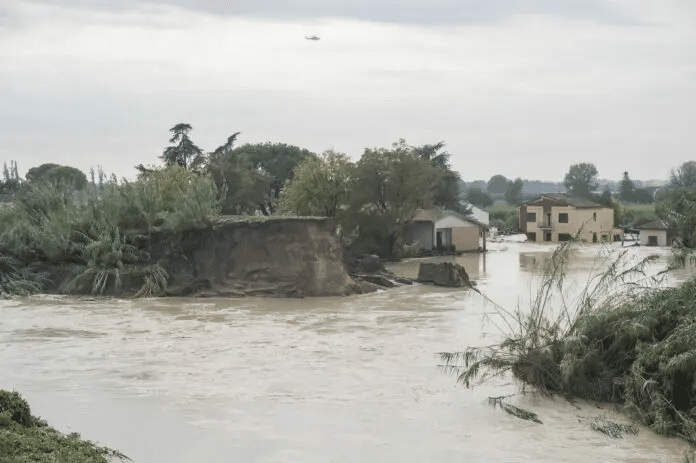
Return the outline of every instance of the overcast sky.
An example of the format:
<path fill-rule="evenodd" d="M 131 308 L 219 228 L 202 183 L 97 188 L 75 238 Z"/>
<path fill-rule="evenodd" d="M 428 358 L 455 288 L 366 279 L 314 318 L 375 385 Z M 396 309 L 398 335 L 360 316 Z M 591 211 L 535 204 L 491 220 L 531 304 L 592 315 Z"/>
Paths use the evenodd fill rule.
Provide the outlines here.
<path fill-rule="evenodd" d="M 595 163 L 601 178 L 618 180 L 626 169 L 634 180 L 667 179 L 670 170 L 696 157 L 696 3 L 692 0 L 323 0 L 62 0 L 50 1 L 0 0 L 0 161 L 17 160 L 22 176 L 28 168 L 47 162 L 71 165 L 88 173 L 90 166 L 133 179 L 136 163 L 160 164 L 159 156 L 168 143 L 169 128 L 182 121 L 193 125 L 192 140 L 209 152 L 240 130 L 239 143 L 284 142 L 319 152 L 332 148 L 358 159 L 365 147 L 387 146 L 402 137 L 412 146 L 445 141 L 453 166 L 467 182 L 496 175 L 561 182 L 571 163 Z M 309 34 L 321 37 L 318 41 L 304 40 Z"/>

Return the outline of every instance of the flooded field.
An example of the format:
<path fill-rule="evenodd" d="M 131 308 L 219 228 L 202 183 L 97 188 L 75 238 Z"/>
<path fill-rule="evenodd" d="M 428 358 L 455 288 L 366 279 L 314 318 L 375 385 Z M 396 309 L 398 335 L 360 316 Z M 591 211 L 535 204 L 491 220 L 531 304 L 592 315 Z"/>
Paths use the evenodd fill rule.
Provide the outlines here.
<path fill-rule="evenodd" d="M 469 345 L 486 345 L 501 334 L 483 319 L 493 308 L 479 295 L 470 291 L 415 285 L 350 298 L 284 299 L 169 299 L 123 300 L 44 296 L 0 302 L 0 388 L 20 391 L 34 411 L 63 432 L 79 431 L 83 437 L 122 451 L 136 462 L 463 462 L 555 462 L 559 461 L 680 462 L 687 446 L 679 440 L 660 438 L 642 427 L 638 435 L 614 440 L 590 430 L 590 421 L 599 414 L 626 423 L 610 406 L 517 394 L 511 402 L 538 413 L 543 425 L 520 420 L 488 405 L 487 397 L 520 392 L 517 383 L 505 378 L 468 390 L 455 384 L 455 378 L 440 372 L 438 352 L 460 350 Z M 462 263 L 481 291 L 501 306 L 512 308 L 528 304 L 543 262 L 555 248 L 546 244 L 492 243 L 490 253 L 438 259 Z M 575 252 L 568 276 L 580 286 L 591 272 L 605 264 L 596 258 L 599 248 L 589 246 Z M 635 259 L 657 254 L 650 272 L 664 270 L 670 250 L 654 248 L 631 248 Z M 412 259 L 390 266 L 397 273 L 415 278 L 421 260 Z M 666 285 L 688 279 L 691 269 L 668 274 Z"/>

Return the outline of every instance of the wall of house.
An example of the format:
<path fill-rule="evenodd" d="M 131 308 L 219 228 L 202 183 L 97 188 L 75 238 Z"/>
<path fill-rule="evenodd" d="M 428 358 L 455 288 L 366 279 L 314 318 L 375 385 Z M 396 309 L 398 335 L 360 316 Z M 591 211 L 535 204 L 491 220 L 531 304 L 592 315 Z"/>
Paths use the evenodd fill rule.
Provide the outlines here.
<path fill-rule="evenodd" d="M 536 206 L 526 205 L 526 213 L 522 214 L 520 218 L 521 223 L 520 230 L 526 230 L 527 235 L 534 233 L 536 237 L 537 242 L 543 241 L 543 237 L 539 225 L 542 224 L 543 214 L 543 206 Z M 535 213 L 536 215 L 535 221 L 527 222 L 527 215 L 531 213 Z M 524 228 L 522 224 L 523 224 L 524 222 Z"/>
<path fill-rule="evenodd" d="M 436 230 L 452 230 L 447 234 L 451 244 L 455 246 L 457 250 L 466 251 L 479 250 L 479 226 L 473 223 L 461 219 L 455 216 L 447 216 L 435 222 L 435 226 Z"/>
<path fill-rule="evenodd" d="M 480 245 L 479 234 L 478 227 L 461 227 L 452 229 L 452 244 L 455 246 L 456 250 L 463 251 L 475 251 L 479 249 Z"/>
<path fill-rule="evenodd" d="M 667 235 L 667 230 L 639 230 L 639 244 L 642 246 L 648 246 L 650 236 L 657 236 L 657 246 L 668 246 Z"/>
<path fill-rule="evenodd" d="M 613 221 L 614 211 L 610 208 L 577 209 L 572 206 L 552 206 L 545 211 L 543 205 L 535 206 L 527 205 L 525 213 L 520 207 L 520 228 L 528 234 L 535 233 L 537 242 L 552 241 L 559 242 L 559 235 L 567 234 L 573 237 L 582 229 L 579 238 L 591 243 L 596 232 L 597 242 L 608 241 L 613 242 Z M 526 222 L 527 213 L 535 213 L 537 219 L 533 222 Z M 558 216 L 562 213 L 568 214 L 568 223 L 561 223 Z M 550 220 L 548 215 L 550 212 Z"/>
<path fill-rule="evenodd" d="M 612 242 L 613 238 L 612 233 L 613 228 L 614 212 L 612 208 L 592 208 L 590 209 L 576 209 L 569 213 L 569 223 L 570 227 L 566 227 L 566 230 L 572 230 L 571 234 L 577 233 L 581 229 L 579 238 L 591 243 L 595 233 L 597 237 L 597 242 Z M 555 209 L 559 209 L 559 212 L 565 212 L 560 210 L 561 208 L 554 208 L 554 215 L 557 216 Z M 563 229 L 559 227 L 559 233 L 564 233 Z"/>
<path fill-rule="evenodd" d="M 429 251 L 433 249 L 434 245 L 434 235 L 435 231 L 433 222 L 418 221 L 420 222 L 412 222 L 407 224 L 404 235 L 404 242 L 409 245 L 418 245 L 420 249 Z"/>

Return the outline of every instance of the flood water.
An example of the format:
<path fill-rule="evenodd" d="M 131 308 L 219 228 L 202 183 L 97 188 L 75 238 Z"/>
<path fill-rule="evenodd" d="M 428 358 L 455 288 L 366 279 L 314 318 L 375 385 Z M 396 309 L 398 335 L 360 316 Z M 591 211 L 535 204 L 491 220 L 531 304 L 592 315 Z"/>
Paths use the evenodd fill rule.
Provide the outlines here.
<path fill-rule="evenodd" d="M 614 440 L 590 430 L 590 421 L 600 414 L 619 422 L 629 422 L 607 405 L 540 397 L 532 393 L 514 395 L 510 402 L 537 413 L 543 424 L 523 421 L 488 405 L 487 397 L 518 393 L 519 385 L 507 377 L 467 390 L 439 369 L 439 351 L 459 351 L 470 345 L 487 345 L 501 335 L 483 316 L 494 308 L 475 292 L 416 285 L 346 298 L 289 299 L 190 299 L 184 298 L 129 300 L 43 296 L 0 302 L 0 388 L 19 391 L 30 403 L 32 411 L 63 432 L 80 432 L 82 437 L 122 451 L 136 462 L 555 462 L 673 462 L 682 461 L 686 445 L 679 440 L 662 438 L 642 427 L 638 435 Z M 455 259 L 464 265 L 480 290 L 501 305 L 512 309 L 527 303 L 544 259 L 554 250 L 550 245 L 512 243 L 491 243 L 492 251 L 484 255 L 466 255 Z M 568 274 L 580 283 L 597 264 L 595 246 L 578 250 Z M 665 267 L 668 249 L 632 248 L 636 256 L 659 255 L 651 270 L 656 272 Z M 396 273 L 415 277 L 421 260 L 409 260 L 390 266 Z M 691 270 L 670 274 L 668 285 L 687 279 Z"/>

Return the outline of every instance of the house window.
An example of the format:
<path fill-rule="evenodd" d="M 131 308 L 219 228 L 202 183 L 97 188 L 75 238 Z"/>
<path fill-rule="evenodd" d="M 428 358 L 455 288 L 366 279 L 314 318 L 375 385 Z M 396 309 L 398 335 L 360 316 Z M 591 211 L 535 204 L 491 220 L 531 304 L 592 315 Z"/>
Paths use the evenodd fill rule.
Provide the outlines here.
<path fill-rule="evenodd" d="M 609 241 L 608 240 L 608 236 L 607 234 L 603 234 L 601 237 L 603 242 Z"/>
<path fill-rule="evenodd" d="M 545 241 L 551 241 L 552 235 L 550 232 L 546 232 L 548 233 L 545 233 Z"/>
<path fill-rule="evenodd" d="M 657 246 L 658 244 L 658 237 L 654 235 L 650 235 L 649 237 L 648 235 L 648 241 L 647 245 L 650 246 Z"/>
<path fill-rule="evenodd" d="M 536 222 L 536 213 L 530 212 L 528 212 L 527 215 L 527 222 Z"/>
<path fill-rule="evenodd" d="M 559 223 L 568 223 L 568 214 L 566 213 L 559 213 L 558 219 Z"/>
<path fill-rule="evenodd" d="M 529 241 L 535 242 L 536 240 L 536 233 L 534 232 L 530 232 L 526 234 Z"/>
<path fill-rule="evenodd" d="M 595 211 L 593 214 L 593 221 L 595 221 L 596 223 L 597 218 L 597 214 Z"/>
<path fill-rule="evenodd" d="M 559 241 L 570 241 L 571 239 L 571 235 L 567 233 L 559 233 L 558 238 Z"/>
<path fill-rule="evenodd" d="M 597 243 L 597 233 L 595 232 L 593 232 L 593 237 L 592 241 L 593 243 Z"/>

